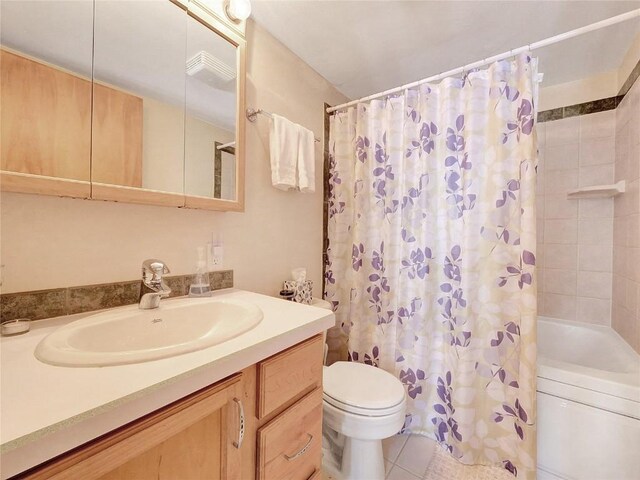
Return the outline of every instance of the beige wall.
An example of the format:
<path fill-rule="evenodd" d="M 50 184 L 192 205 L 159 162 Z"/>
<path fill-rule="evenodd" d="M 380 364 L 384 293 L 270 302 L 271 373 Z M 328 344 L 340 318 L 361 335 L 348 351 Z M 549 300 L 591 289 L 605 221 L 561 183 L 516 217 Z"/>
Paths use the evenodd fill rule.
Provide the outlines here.
<path fill-rule="evenodd" d="M 618 69 L 575 81 L 555 85 L 545 86 L 543 81 L 539 96 L 540 100 L 539 111 L 543 111 L 566 106 L 617 96 L 633 69 L 640 59 L 640 32 L 635 38 L 626 53 Z"/>
<path fill-rule="evenodd" d="M 636 81 L 617 109 L 615 143 L 615 181 L 626 181 L 626 192 L 615 198 L 614 205 L 613 255 L 613 292 L 612 325 L 635 350 L 640 352 L 640 81 Z"/>
<path fill-rule="evenodd" d="M 616 111 L 602 112 L 538 124 L 539 153 L 537 197 L 538 205 L 538 257 L 542 259 L 538 269 L 538 309 L 540 314 L 551 317 L 607 325 L 611 323 L 613 212 L 613 202 L 611 198 L 567 200 L 567 192 L 578 187 L 613 183 L 614 176 Z"/>
<path fill-rule="evenodd" d="M 188 194 L 206 196 L 213 196 L 214 178 L 214 142 L 219 142 L 223 144 L 234 141 L 235 134 L 189 115 L 186 121 L 185 162 L 185 189 Z M 223 175 L 223 182 L 229 183 L 230 179 L 235 191 L 235 175 L 231 180 L 227 174 L 226 179 Z M 222 198 L 231 198 L 227 196 Z"/>
<path fill-rule="evenodd" d="M 197 247 L 208 241 L 213 232 L 223 234 L 225 250 L 225 267 L 234 269 L 236 287 L 275 295 L 293 267 L 306 266 L 314 286 L 314 295 L 320 295 L 322 259 L 322 144 L 316 145 L 316 194 L 304 194 L 280 191 L 271 187 L 268 154 L 268 122 L 260 117 L 256 123 L 247 125 L 246 213 L 223 213 L 5 193 L 1 194 L 1 261 L 5 265 L 3 292 L 11 292 L 124 280 L 139 278 L 141 261 L 154 257 L 165 260 L 175 274 L 193 273 Z M 313 130 L 319 138 L 323 133 L 323 103 L 337 104 L 347 100 L 323 78 L 266 32 L 251 22 L 247 30 L 248 49 L 247 106 L 279 113 Z"/>
<path fill-rule="evenodd" d="M 591 101 L 616 96 L 619 90 L 618 85 L 618 70 L 614 70 L 583 79 L 550 86 L 545 86 L 544 81 L 540 90 L 539 98 L 540 104 L 539 111 L 543 111 Z"/>
<path fill-rule="evenodd" d="M 148 97 L 143 97 L 143 167 L 142 184 L 143 188 L 180 193 L 184 192 L 185 123 L 185 117 L 183 108 L 158 101 Z"/>
<path fill-rule="evenodd" d="M 234 132 L 226 130 L 199 119 L 191 115 L 185 116 L 184 108 L 164 103 L 148 97 L 143 97 L 143 188 L 182 193 L 185 189 L 188 194 L 207 196 L 213 196 L 214 156 L 213 146 L 215 141 L 226 143 L 234 140 Z"/>
<path fill-rule="evenodd" d="M 235 155 L 224 151 L 221 154 L 221 181 L 220 198 L 224 199 L 233 200 L 235 199 L 236 191 L 235 193 L 236 185 L 236 164 Z"/>
<path fill-rule="evenodd" d="M 635 67 L 640 59 L 640 31 L 636 36 L 628 50 L 618 70 L 618 90 L 620 90 Z"/>

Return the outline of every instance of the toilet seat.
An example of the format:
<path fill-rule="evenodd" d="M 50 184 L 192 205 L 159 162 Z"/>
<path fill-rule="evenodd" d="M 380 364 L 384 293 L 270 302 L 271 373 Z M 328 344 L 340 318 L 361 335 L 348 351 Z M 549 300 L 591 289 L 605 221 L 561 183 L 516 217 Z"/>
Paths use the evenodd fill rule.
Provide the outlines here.
<path fill-rule="evenodd" d="M 343 403 L 336 399 L 326 394 L 323 394 L 323 400 L 327 403 L 338 409 L 352 414 L 370 417 L 379 417 L 393 415 L 404 408 L 404 401 L 400 402 L 396 405 L 385 408 L 375 409 L 369 409 Z"/>
<path fill-rule="evenodd" d="M 385 371 L 372 366 L 354 362 L 337 362 L 326 368 L 323 374 L 323 397 L 325 402 L 339 409 L 352 414 L 370 417 L 381 417 L 395 414 L 405 408 L 405 393 L 403 385 L 396 377 Z"/>
<path fill-rule="evenodd" d="M 385 475 L 385 469 L 382 440 L 399 432 L 405 423 L 406 405 L 405 387 L 397 377 L 383 370 L 369 365 L 352 362 L 337 362 L 323 369 L 323 435 L 327 435 L 327 446 L 323 447 L 323 466 L 333 478 L 346 480 L 383 479 Z M 340 444 L 329 442 L 333 439 L 340 438 Z"/>

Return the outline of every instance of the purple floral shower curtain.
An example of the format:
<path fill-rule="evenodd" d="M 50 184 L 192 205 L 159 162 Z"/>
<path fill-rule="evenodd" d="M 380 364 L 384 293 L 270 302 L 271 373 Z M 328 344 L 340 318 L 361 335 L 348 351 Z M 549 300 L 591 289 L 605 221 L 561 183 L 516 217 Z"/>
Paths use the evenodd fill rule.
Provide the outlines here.
<path fill-rule="evenodd" d="M 520 478 L 535 479 L 535 399 L 536 357 L 535 214 L 536 153 L 534 95 L 536 60 L 524 54 L 513 61 L 500 61 L 481 71 L 472 72 L 463 79 L 447 79 L 437 85 L 425 85 L 397 96 L 356 106 L 331 117 L 330 150 L 329 246 L 325 297 L 333 303 L 338 323 L 347 335 L 350 360 L 372 364 L 395 374 L 405 384 L 409 402 L 404 431 L 432 436 L 463 463 L 501 466 Z"/>

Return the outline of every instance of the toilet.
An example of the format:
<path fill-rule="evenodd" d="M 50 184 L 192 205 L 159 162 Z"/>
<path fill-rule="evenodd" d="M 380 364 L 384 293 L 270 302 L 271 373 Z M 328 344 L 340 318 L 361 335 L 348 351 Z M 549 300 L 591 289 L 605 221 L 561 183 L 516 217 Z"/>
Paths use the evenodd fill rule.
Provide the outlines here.
<path fill-rule="evenodd" d="M 382 440 L 398 433 L 404 424 L 406 407 L 405 391 L 402 384 L 396 377 L 381 369 L 361 363 L 341 361 L 323 369 L 323 467 L 326 473 L 337 480 L 384 480 L 385 474 L 382 445 Z"/>
<path fill-rule="evenodd" d="M 381 369 L 361 363 L 339 361 L 323 368 L 323 421 L 322 462 L 324 471 L 334 480 L 383 480 L 385 475 L 382 440 L 398 433 L 405 423 L 406 399 L 404 386 L 395 376 Z M 312 298 L 311 306 L 332 310 L 332 304 L 324 299 Z M 325 342 L 325 364 L 327 356 L 327 346 Z"/>

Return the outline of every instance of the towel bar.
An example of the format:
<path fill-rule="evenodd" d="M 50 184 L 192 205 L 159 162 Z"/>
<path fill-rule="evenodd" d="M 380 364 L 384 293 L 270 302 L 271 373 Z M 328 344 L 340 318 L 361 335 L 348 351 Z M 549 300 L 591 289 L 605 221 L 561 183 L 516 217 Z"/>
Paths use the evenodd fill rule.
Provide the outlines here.
<path fill-rule="evenodd" d="M 272 114 L 269 112 L 265 111 L 262 109 L 258 109 L 248 108 L 246 111 L 246 117 L 251 123 L 255 122 L 258 114 L 261 114 L 266 116 L 270 118 L 272 118 Z M 314 137 L 315 142 L 320 142 L 320 140 L 316 137 Z"/>

